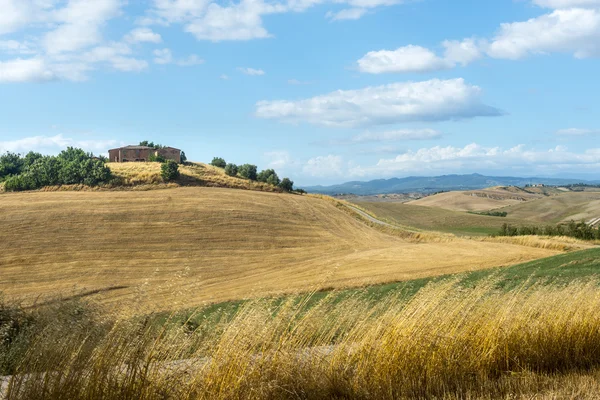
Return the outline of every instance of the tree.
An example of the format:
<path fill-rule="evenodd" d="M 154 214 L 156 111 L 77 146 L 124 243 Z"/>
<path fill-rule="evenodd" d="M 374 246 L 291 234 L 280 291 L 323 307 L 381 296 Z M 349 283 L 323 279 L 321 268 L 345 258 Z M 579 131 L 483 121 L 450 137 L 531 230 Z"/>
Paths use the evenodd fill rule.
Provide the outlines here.
<path fill-rule="evenodd" d="M 181 151 L 181 154 L 180 159 L 182 164 L 185 164 L 187 161 L 187 159 L 186 155 L 184 151 Z"/>
<path fill-rule="evenodd" d="M 27 167 L 31 166 L 33 164 L 38 160 L 42 158 L 43 158 L 42 154 L 31 151 L 25 155 L 24 160 L 24 166 Z"/>
<path fill-rule="evenodd" d="M 225 160 L 222 158 L 218 157 L 214 157 L 211 163 L 213 166 L 221 168 L 225 168 L 227 164 Z"/>
<path fill-rule="evenodd" d="M 24 167 L 24 159 L 19 156 L 21 155 L 14 153 L 8 152 L 1 156 L 0 157 L 0 181 L 2 181 L 9 176 L 14 175 L 18 175 L 23 171 Z"/>
<path fill-rule="evenodd" d="M 150 147 L 156 149 L 160 149 L 166 147 L 157 143 L 152 142 L 145 140 L 146 141 L 141 141 L 139 144 L 139 146 L 143 146 Z"/>
<path fill-rule="evenodd" d="M 283 178 L 280 183 L 279 186 L 279 187 L 285 191 L 289 192 L 293 191 L 293 188 L 294 182 L 292 181 L 288 178 Z"/>
<path fill-rule="evenodd" d="M 279 177 L 273 169 L 268 169 L 260 172 L 257 176 L 257 180 L 261 182 L 267 183 L 275 186 L 279 185 L 280 181 Z"/>
<path fill-rule="evenodd" d="M 148 158 L 148 161 L 151 162 L 157 162 L 162 163 L 166 162 L 166 161 L 165 157 L 159 154 L 150 154 Z"/>
<path fill-rule="evenodd" d="M 161 177 L 162 177 L 164 181 L 172 181 L 178 178 L 179 176 L 178 163 L 172 160 L 167 161 L 161 165 Z"/>
<path fill-rule="evenodd" d="M 229 176 L 237 176 L 238 170 L 238 169 L 237 165 L 230 163 L 225 166 L 225 173 Z"/>
<path fill-rule="evenodd" d="M 249 164 L 245 164 L 241 166 L 240 166 L 238 171 L 239 175 L 245 178 L 254 181 L 258 180 L 257 179 L 257 166 L 255 165 Z"/>

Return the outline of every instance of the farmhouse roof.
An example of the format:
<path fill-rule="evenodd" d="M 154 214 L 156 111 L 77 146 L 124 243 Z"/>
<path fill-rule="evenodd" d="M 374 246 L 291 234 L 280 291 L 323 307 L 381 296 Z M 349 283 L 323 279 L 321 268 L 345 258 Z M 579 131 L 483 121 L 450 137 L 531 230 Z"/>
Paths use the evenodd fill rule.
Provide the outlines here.
<path fill-rule="evenodd" d="M 111 149 L 108 151 L 119 150 L 155 150 L 155 148 L 153 147 L 134 145 L 127 145 L 129 146 L 118 147 L 120 148 Z M 162 147 L 165 149 L 180 150 L 180 149 L 172 147 L 166 146 L 168 147 Z"/>
<path fill-rule="evenodd" d="M 136 150 L 149 149 L 153 149 L 152 147 L 144 146 L 128 145 L 130 146 L 125 146 L 113 149 L 110 150 Z"/>

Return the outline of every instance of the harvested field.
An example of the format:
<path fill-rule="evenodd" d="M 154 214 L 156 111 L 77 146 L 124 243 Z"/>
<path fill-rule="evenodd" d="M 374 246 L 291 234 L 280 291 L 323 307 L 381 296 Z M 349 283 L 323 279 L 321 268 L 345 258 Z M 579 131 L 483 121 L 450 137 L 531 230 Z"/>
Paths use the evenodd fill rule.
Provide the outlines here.
<path fill-rule="evenodd" d="M 0 290 L 9 298 L 18 297 L 29 303 L 58 295 L 89 295 L 111 304 L 135 303 L 157 309 L 186 307 L 211 302 L 257 297 L 332 287 L 338 288 L 402 280 L 513 264 L 556 254 L 554 250 L 503 243 L 483 242 L 448 237 L 445 242 L 412 243 L 374 229 L 336 207 L 334 202 L 306 196 L 225 189 L 196 187 L 149 191 L 51 192 L 12 193 L 0 195 Z"/>

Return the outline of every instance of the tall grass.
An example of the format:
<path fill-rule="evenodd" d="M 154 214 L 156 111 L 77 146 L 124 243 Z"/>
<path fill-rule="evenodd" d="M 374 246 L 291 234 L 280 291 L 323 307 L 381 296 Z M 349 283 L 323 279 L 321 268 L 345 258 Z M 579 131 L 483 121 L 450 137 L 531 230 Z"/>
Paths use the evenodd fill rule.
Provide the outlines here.
<path fill-rule="evenodd" d="M 310 296 L 293 298 L 283 302 L 259 301 L 244 305 L 234 316 L 205 319 L 192 318 L 181 323 L 173 319 L 159 323 L 151 317 L 133 319 L 95 313 L 97 328 L 91 329 L 88 323 L 70 325 L 66 320 L 49 321 L 28 339 L 28 347 L 8 383 L 5 396 L 10 399 L 379 399 L 424 398 L 470 399 L 475 398 L 519 398 L 546 391 L 549 397 L 574 394 L 566 390 L 579 390 L 579 398 L 592 398 L 600 385 L 586 371 L 600 367 L 600 290 L 597 282 L 574 283 L 561 287 L 536 285 L 508 292 L 495 291 L 495 281 L 489 279 L 474 289 L 465 289 L 455 280 L 427 286 L 409 300 L 397 293 L 374 305 L 359 294 L 341 301 L 334 295 L 308 307 Z"/>

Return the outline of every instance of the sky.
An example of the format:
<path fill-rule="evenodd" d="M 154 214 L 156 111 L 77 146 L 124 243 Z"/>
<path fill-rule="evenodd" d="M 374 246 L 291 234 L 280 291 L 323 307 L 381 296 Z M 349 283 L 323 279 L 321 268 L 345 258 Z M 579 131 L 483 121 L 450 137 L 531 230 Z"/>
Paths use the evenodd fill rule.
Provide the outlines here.
<path fill-rule="evenodd" d="M 237 164 L 249 163 L 276 170 L 301 185 L 324 184 L 395 177 L 478 173 L 494 175 L 576 177 L 600 180 L 600 0 L 236 0 L 227 3 L 208 0 L 0 0 L 0 153 L 36 151 L 51 155 L 70 145 L 101 154 L 114 147 L 148 140 L 183 149 L 190 161 L 209 162 L 215 155 Z"/>

